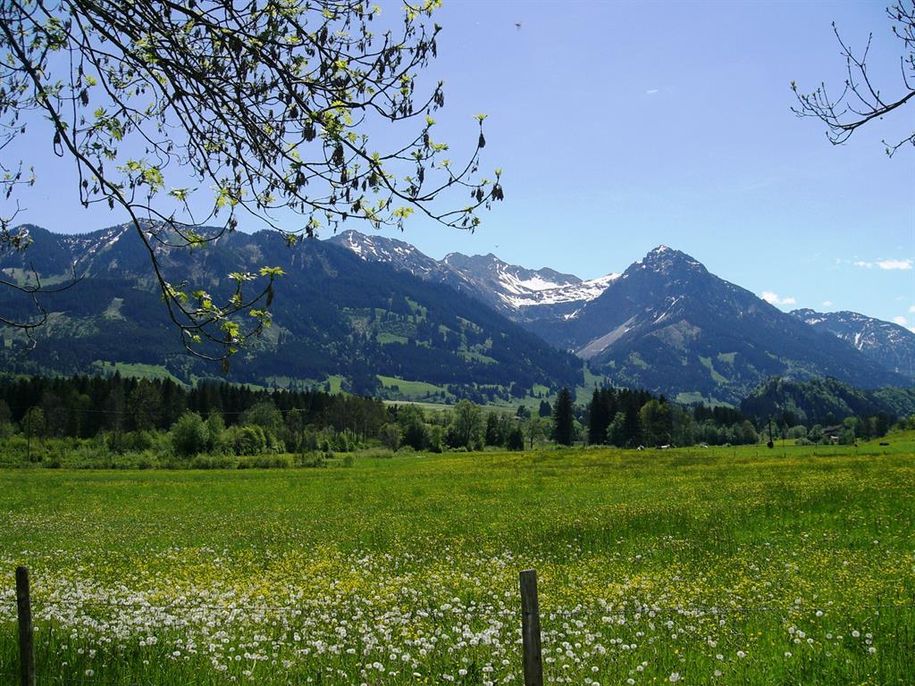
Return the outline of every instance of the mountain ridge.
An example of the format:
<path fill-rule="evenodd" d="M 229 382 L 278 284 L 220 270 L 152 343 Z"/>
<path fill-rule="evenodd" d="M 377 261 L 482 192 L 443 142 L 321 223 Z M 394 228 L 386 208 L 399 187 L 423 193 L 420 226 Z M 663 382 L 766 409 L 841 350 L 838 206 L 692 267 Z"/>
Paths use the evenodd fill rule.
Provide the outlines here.
<path fill-rule="evenodd" d="M 541 333 L 545 339 L 588 360 L 594 370 L 606 375 L 617 385 L 637 385 L 656 392 L 667 392 L 683 399 L 695 394 L 711 401 L 737 402 L 767 377 L 788 375 L 803 379 L 827 375 L 858 386 L 904 385 L 906 379 L 885 369 L 833 335 L 816 330 L 761 299 L 749 291 L 712 274 L 694 257 L 661 245 L 624 271 L 599 297 L 585 304 L 574 318 L 564 322 L 554 322 Z"/>
<path fill-rule="evenodd" d="M 828 332 L 849 343 L 873 360 L 898 373 L 915 380 L 915 333 L 898 324 L 881 320 L 859 313 L 845 310 L 827 313 L 818 312 L 809 308 L 801 308 L 789 313 L 814 328 Z"/>
<path fill-rule="evenodd" d="M 431 284 L 382 264 L 366 263 L 340 247 L 320 241 L 303 241 L 290 249 L 278 232 L 234 233 L 194 250 L 157 245 L 156 249 L 166 278 L 178 283 L 184 280 L 218 294 L 231 271 L 256 272 L 264 263 L 285 269 L 274 299 L 274 323 L 265 336 L 233 358 L 231 380 L 265 384 L 294 380 L 320 381 L 336 374 L 346 378 L 350 390 L 372 393 L 380 391 L 381 377 L 428 382 L 440 396 L 506 397 L 509 392 L 525 394 L 538 384 L 551 389 L 581 383 L 581 362 L 557 352 L 539 338 L 475 300 L 443 284 Z M 136 233 L 112 227 L 76 239 L 36 229 L 32 255 L 5 255 L 0 262 L 0 269 L 24 269 L 31 263 L 44 277 L 70 273 L 75 260 L 82 269 L 81 280 L 70 289 L 44 297 L 52 321 L 37 332 L 39 346 L 27 360 L 17 356 L 25 343 L 15 330 L 3 329 L 0 356 L 6 368 L 32 370 L 39 367 L 62 373 L 84 372 L 98 362 L 158 365 L 182 380 L 208 373 L 205 365 L 178 354 L 182 348 L 176 331 L 169 325 L 149 270 L 146 250 Z M 0 308 L 17 313 L 7 289 L 0 296 Z"/>
<path fill-rule="evenodd" d="M 735 403 L 768 377 L 786 376 L 804 379 L 825 375 L 860 387 L 899 386 L 912 382 L 833 331 L 821 330 L 796 313 L 785 313 L 743 288 L 711 274 L 703 264 L 686 253 L 661 244 L 620 273 L 588 281 L 547 268 L 535 270 L 509 264 L 492 254 L 468 256 L 456 252 L 436 261 L 406 242 L 348 230 L 325 241 L 304 241 L 291 250 L 276 232 L 226 233 L 203 248 L 190 251 L 154 242 L 154 249 L 168 272 L 216 291 L 229 272 L 275 263 L 288 271 L 278 286 L 276 327 L 243 358 L 251 379 L 302 378 L 340 374 L 364 380 L 356 387 L 373 389 L 372 378 L 386 376 L 445 385 L 498 386 L 516 393 L 542 382 L 553 388 L 581 376 L 564 350 L 583 358 L 603 382 L 644 388 L 680 399 Z M 7 272 L 32 265 L 42 274 L 83 271 L 107 306 L 87 312 L 88 303 L 69 303 L 80 317 L 55 316 L 51 330 L 76 335 L 75 349 L 55 350 L 56 359 L 86 360 L 85 337 L 117 359 L 117 346 L 97 333 L 108 326 L 122 330 L 136 319 L 163 335 L 151 301 L 156 297 L 144 246 L 129 226 L 122 225 L 74 236 L 34 228 L 35 251 L 26 257 L 5 255 L 0 264 Z M 304 344 L 310 359 L 299 359 L 287 348 L 292 340 Z M 138 338 L 142 358 L 156 359 L 156 351 Z M 115 287 L 128 289 L 130 297 L 116 304 Z M 432 326 L 423 319 L 429 314 L 451 317 Z M 266 355 L 278 356 L 276 365 L 264 361 Z M 276 372 L 284 364 L 289 374 Z"/>
<path fill-rule="evenodd" d="M 365 234 L 350 230 L 335 235 L 327 240 L 351 250 L 365 260 L 381 261 L 430 281 L 442 283 L 469 294 L 517 322 L 529 322 L 556 317 L 569 316 L 585 302 L 598 296 L 617 275 L 610 274 L 594 279 L 586 280 L 548 268 L 532 269 L 510 264 L 493 254 L 468 256 L 458 252 L 449 253 L 441 261 L 428 257 L 410 244 L 389 237 Z"/>

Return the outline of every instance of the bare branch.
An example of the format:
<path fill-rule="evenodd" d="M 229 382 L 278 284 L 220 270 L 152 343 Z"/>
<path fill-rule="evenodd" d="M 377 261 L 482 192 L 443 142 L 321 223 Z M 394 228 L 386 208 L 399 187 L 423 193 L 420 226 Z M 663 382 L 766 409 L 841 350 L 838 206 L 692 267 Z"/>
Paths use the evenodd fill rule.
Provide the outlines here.
<path fill-rule="evenodd" d="M 872 82 L 868 69 L 867 61 L 871 43 L 870 35 L 863 51 L 858 56 L 842 37 L 834 23 L 833 28 L 846 64 L 847 77 L 841 94 L 836 98 L 830 96 L 824 83 L 811 93 L 800 92 L 795 81 L 790 85 L 799 103 L 791 110 L 799 117 L 813 117 L 826 124 L 828 140 L 835 145 L 845 143 L 856 130 L 874 120 L 882 118 L 915 98 L 915 69 L 915 0 L 902 0 L 887 9 L 887 15 L 893 23 L 892 32 L 903 44 L 903 54 L 900 59 L 902 78 L 902 91 L 892 99 L 885 99 L 881 94 L 881 90 Z M 892 142 L 883 141 L 888 155 L 892 157 L 899 148 L 907 144 L 915 145 L 915 130 L 912 133 Z"/>

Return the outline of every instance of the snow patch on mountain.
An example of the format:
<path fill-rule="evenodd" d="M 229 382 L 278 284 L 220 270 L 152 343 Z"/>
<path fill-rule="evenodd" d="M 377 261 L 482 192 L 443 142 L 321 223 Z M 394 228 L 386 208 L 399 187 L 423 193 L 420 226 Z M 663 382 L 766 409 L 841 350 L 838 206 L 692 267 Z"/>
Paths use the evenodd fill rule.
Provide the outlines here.
<path fill-rule="evenodd" d="M 437 268 L 438 263 L 424 254 L 408 243 L 382 236 L 374 236 L 363 234 L 353 230 L 348 230 L 329 239 L 330 242 L 345 248 L 363 260 L 369 262 L 379 262 L 391 265 L 400 270 L 422 277 L 431 273 Z"/>
<path fill-rule="evenodd" d="M 898 324 L 877 319 L 855 312 L 845 311 L 822 313 L 806 308 L 793 311 L 791 314 L 812 327 L 826 331 L 850 344 L 858 350 L 884 365 L 889 370 L 915 378 L 915 333 Z"/>
<path fill-rule="evenodd" d="M 552 315 L 567 318 L 569 309 L 599 297 L 620 274 L 610 274 L 586 281 L 574 275 L 560 273 L 548 268 L 534 270 L 507 263 L 493 254 L 469 256 L 459 253 L 449 253 L 440 262 L 425 255 L 410 244 L 385 237 L 368 236 L 355 231 L 346 231 L 330 239 L 334 243 L 348 249 L 364 260 L 384 262 L 427 279 L 447 283 L 462 290 L 469 291 L 481 300 L 512 316 L 525 317 L 534 312 L 540 313 L 551 307 L 559 306 L 563 310 Z"/>
<path fill-rule="evenodd" d="M 553 305 L 571 303 L 584 303 L 593 300 L 601 295 L 612 282 L 619 278 L 620 274 L 609 274 L 598 278 L 573 284 L 540 289 L 527 288 L 510 290 L 514 294 L 503 293 L 499 295 L 507 305 L 516 309 L 538 305 Z M 571 318 L 574 314 L 563 318 Z"/>
<path fill-rule="evenodd" d="M 71 254 L 71 267 L 75 268 L 79 264 L 85 264 L 91 261 L 94 257 L 108 249 L 118 242 L 125 234 L 132 230 L 132 224 L 123 224 L 87 234 L 71 234 L 62 236 L 62 243 Z"/>

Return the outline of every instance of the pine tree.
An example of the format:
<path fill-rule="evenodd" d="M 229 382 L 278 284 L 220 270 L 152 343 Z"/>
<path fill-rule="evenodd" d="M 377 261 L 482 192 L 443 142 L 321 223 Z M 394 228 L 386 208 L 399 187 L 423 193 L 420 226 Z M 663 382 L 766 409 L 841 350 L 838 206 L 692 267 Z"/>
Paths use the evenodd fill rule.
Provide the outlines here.
<path fill-rule="evenodd" d="M 553 410 L 553 420 L 554 424 L 553 437 L 556 442 L 562 445 L 571 445 L 573 440 L 573 425 L 574 419 L 572 398 L 568 388 L 563 388 L 558 395 Z"/>
<path fill-rule="evenodd" d="M 617 412 L 617 393 L 613 388 L 594 389 L 588 409 L 588 444 L 602 444 L 607 442 L 607 431 Z"/>

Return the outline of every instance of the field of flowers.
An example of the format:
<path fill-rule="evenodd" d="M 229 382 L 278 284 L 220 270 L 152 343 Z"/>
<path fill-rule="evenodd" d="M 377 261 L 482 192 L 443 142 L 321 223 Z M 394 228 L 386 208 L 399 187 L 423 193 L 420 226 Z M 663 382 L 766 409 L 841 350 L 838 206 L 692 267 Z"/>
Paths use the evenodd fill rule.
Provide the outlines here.
<path fill-rule="evenodd" d="M 912 684 L 915 673 L 915 441 L 892 438 L 892 447 L 756 449 L 643 452 L 577 449 L 527 454 L 473 454 L 357 459 L 352 467 L 244 472 L 91 472 L 28 470 L 0 471 L 0 683 L 16 683 L 14 567 L 25 563 L 32 571 L 39 684 L 264 684 L 520 684 L 519 569 L 539 570 L 546 681 L 556 684 Z"/>

